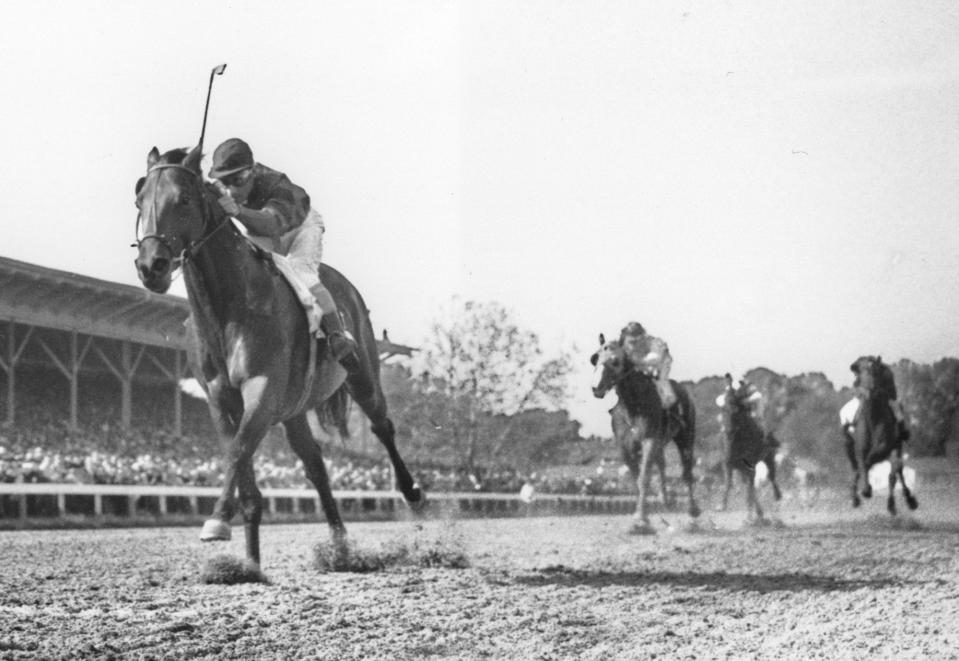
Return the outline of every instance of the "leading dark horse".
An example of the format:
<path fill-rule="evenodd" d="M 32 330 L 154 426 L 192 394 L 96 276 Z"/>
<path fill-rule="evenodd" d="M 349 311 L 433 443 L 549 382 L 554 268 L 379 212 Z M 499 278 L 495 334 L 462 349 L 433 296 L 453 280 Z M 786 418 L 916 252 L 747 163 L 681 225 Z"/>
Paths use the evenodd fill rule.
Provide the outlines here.
<path fill-rule="evenodd" d="M 262 497 L 255 480 L 252 457 L 270 427 L 282 422 L 288 439 L 318 493 L 334 542 L 343 543 L 346 532 L 331 490 L 321 451 L 311 433 L 306 414 L 311 409 L 346 432 L 347 394 L 355 400 L 371 421 L 371 428 L 386 449 L 391 460 L 398 489 L 412 506 L 423 505 L 424 496 L 398 453 L 379 377 L 379 361 L 374 333 L 361 295 L 343 275 L 324 265 L 319 276 L 331 292 L 345 318 L 345 325 L 357 341 L 359 367 L 349 374 L 327 354 L 325 341 L 317 342 L 309 332 L 304 309 L 267 254 L 250 244 L 216 203 L 217 195 L 201 177 L 199 149 L 169 151 L 161 156 L 155 147 L 148 155 L 146 176 L 137 183 L 137 202 L 143 234 L 135 263 L 140 281 L 153 292 L 166 292 L 176 268 L 182 266 L 191 312 L 191 367 L 207 393 L 210 411 L 225 452 L 224 488 L 200 537 L 205 541 L 230 539 L 230 523 L 238 504 L 244 518 L 247 559 L 260 563 L 259 528 L 262 515 Z"/>
<path fill-rule="evenodd" d="M 745 383 L 738 388 L 733 386 L 731 377 L 727 374 L 727 386 L 723 396 L 723 422 L 726 443 L 724 461 L 724 488 L 721 509 L 726 511 L 733 480 L 732 476 L 734 471 L 738 473 L 746 490 L 747 516 L 755 514 L 757 521 L 764 521 L 764 513 L 756 493 L 755 481 L 756 475 L 756 466 L 761 462 L 766 465 L 770 482 L 772 486 L 775 500 L 780 500 L 782 496 L 776 480 L 775 451 L 779 444 L 771 434 L 767 434 L 752 413 L 750 402 L 752 392 Z"/>
<path fill-rule="evenodd" d="M 903 479 L 903 434 L 889 403 L 898 398 L 892 369 L 878 357 L 862 356 L 850 365 L 850 369 L 856 376 L 855 385 L 859 393 L 860 405 L 852 432 L 844 428 L 846 452 L 853 466 L 852 501 L 854 508 L 861 504 L 858 492 L 859 480 L 863 481 L 862 496 L 869 499 L 872 495 L 872 489 L 867 476 L 871 467 L 885 460 L 890 461 L 889 486 L 887 508 L 890 514 L 897 514 L 894 493 L 897 480 L 901 483 L 904 497 L 910 509 L 917 509 L 918 503 Z"/>
<path fill-rule="evenodd" d="M 696 425 L 695 410 L 687 391 L 678 382 L 670 381 L 678 397 L 668 414 L 663 411 L 660 396 L 652 378 L 632 368 L 619 341 L 606 342 L 604 336 L 600 335 L 600 348 L 590 359 L 596 374 L 592 388 L 594 396 L 601 399 L 614 388 L 620 400 L 610 412 L 614 436 L 621 445 L 624 459 L 639 490 L 633 528 L 637 532 L 651 532 L 646 505 L 652 464 L 661 462 L 665 445 L 671 440 L 675 441 L 683 466 L 683 478 L 688 490 L 688 512 L 691 517 L 698 517 L 701 511 L 694 497 L 693 452 Z"/>

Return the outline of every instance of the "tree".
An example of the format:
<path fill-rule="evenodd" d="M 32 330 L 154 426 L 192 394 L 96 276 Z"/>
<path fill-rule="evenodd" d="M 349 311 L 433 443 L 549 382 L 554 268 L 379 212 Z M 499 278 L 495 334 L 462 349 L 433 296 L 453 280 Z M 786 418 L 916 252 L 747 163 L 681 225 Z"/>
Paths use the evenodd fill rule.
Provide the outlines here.
<path fill-rule="evenodd" d="M 420 386 L 425 394 L 440 394 L 444 402 L 444 410 L 431 410 L 433 422 L 445 435 L 448 443 L 466 468 L 473 469 L 479 461 L 492 464 L 507 444 L 522 443 L 524 439 L 513 433 L 519 413 L 537 408 L 561 408 L 569 394 L 568 376 L 572 370 L 571 352 L 565 350 L 552 357 L 546 356 L 535 333 L 519 328 L 509 310 L 494 302 L 459 301 L 455 297 L 445 312 L 433 323 L 430 335 L 422 345 L 414 369 L 423 376 Z M 508 416 L 506 424 L 494 424 L 494 416 Z"/>
<path fill-rule="evenodd" d="M 912 436 L 908 447 L 918 456 L 936 456 L 944 454 L 946 444 L 951 441 L 954 434 L 953 422 L 959 409 L 959 358 L 944 358 L 931 365 L 918 364 L 906 359 L 901 360 L 893 366 L 899 398 L 903 402 Z"/>

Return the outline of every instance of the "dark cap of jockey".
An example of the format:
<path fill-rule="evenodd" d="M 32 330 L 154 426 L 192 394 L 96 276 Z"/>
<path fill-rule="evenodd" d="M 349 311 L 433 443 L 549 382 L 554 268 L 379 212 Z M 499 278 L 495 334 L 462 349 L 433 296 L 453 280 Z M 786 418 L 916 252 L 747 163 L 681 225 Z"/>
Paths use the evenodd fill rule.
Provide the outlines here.
<path fill-rule="evenodd" d="M 632 321 L 627 324 L 621 331 L 621 336 L 625 337 L 628 336 L 641 336 L 646 334 L 646 332 L 642 325 L 638 322 Z"/>
<path fill-rule="evenodd" d="M 225 141 L 216 148 L 213 155 L 213 164 L 208 176 L 214 179 L 220 179 L 240 171 L 253 167 L 254 163 L 252 151 L 249 145 L 244 141 L 238 138 L 232 138 Z"/>

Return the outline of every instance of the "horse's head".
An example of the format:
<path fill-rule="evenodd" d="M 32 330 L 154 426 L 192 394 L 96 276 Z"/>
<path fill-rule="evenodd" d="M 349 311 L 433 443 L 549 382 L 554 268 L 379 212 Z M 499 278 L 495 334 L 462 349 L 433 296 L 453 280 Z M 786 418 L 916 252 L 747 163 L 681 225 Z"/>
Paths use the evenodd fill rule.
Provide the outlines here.
<path fill-rule="evenodd" d="M 592 384 L 592 390 L 595 397 L 602 398 L 615 387 L 625 374 L 627 366 L 625 353 L 621 344 L 615 340 L 607 342 L 604 335 L 600 334 L 599 338 L 600 346 L 599 350 L 591 356 L 590 361 L 594 368 L 594 376 Z"/>
<path fill-rule="evenodd" d="M 862 356 L 850 365 L 851 371 L 856 375 L 854 385 L 859 390 L 868 398 L 878 395 L 890 400 L 897 398 L 894 376 L 890 367 L 882 361 L 881 356 Z"/>
<path fill-rule="evenodd" d="M 161 156 L 155 146 L 148 155 L 146 175 L 139 180 L 136 187 L 136 204 L 139 211 L 138 222 L 138 253 L 135 263 L 140 281 L 151 291 L 165 293 L 171 284 L 172 276 L 188 248 L 202 237 L 205 231 L 205 187 L 200 169 L 201 154 L 199 148 L 171 150 Z"/>

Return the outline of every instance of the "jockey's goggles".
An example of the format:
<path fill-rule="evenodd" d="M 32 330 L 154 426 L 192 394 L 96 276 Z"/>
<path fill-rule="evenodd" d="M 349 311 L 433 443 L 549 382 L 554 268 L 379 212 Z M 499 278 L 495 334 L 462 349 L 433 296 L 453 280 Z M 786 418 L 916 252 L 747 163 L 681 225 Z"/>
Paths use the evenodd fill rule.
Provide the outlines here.
<path fill-rule="evenodd" d="M 231 174 L 220 179 L 221 183 L 225 186 L 233 188 L 239 188 L 247 184 L 254 174 L 252 168 L 247 168 L 247 169 Z"/>

